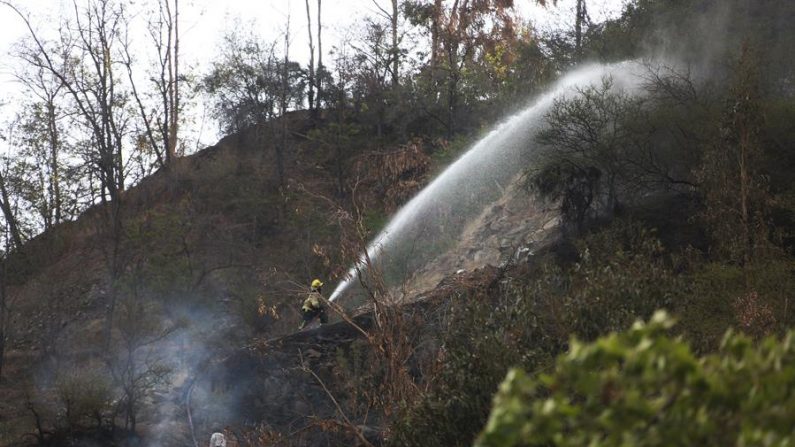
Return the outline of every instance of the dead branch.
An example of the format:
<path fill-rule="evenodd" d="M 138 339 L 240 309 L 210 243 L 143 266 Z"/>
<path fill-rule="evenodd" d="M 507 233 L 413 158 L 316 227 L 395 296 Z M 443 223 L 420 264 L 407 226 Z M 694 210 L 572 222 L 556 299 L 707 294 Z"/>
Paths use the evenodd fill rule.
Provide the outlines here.
<path fill-rule="evenodd" d="M 301 365 L 301 370 L 312 375 L 315 380 L 319 383 L 336 408 L 338 412 L 345 422 L 345 427 L 352 431 L 356 436 L 365 446 L 374 447 L 372 443 L 367 440 L 360 429 L 356 425 L 352 423 L 343 410 L 337 400 L 327 387 L 322 379 L 310 368 L 306 364 L 300 349 L 299 350 L 299 354 Z"/>

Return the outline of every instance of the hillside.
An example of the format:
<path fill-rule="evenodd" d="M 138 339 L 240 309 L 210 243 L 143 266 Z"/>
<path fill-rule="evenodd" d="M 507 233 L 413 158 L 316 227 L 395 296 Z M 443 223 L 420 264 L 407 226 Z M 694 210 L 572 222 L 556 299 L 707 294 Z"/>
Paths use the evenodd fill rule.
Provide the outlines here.
<path fill-rule="evenodd" d="M 581 0 L 570 28 L 544 32 L 525 23 L 513 2 L 395 1 L 343 46 L 321 53 L 321 1 L 316 12 L 317 64 L 291 61 L 289 31 L 269 43 L 239 24 L 225 34 L 223 51 L 200 75 L 176 74 L 178 49 L 172 0 L 154 0 L 160 19 L 145 24 L 168 39 L 158 48 L 161 72 L 142 95 L 123 37 L 134 1 L 87 0 L 96 9 L 75 9 L 59 41 L 40 41 L 33 27 L 24 62 L 45 74 L 26 87 L 32 102 L 2 143 L 21 147 L 0 165 L 0 211 L 4 224 L 0 268 L 0 446 L 200 446 L 221 432 L 229 447 L 353 445 L 518 447 L 528 445 L 754 445 L 793 439 L 795 236 L 795 65 L 788 51 L 794 41 L 795 4 L 766 0 L 632 0 L 612 19 L 593 24 Z M 187 84 L 207 100 L 207 113 L 228 136 L 188 156 L 180 106 L 192 106 Z M 302 324 L 320 308 L 330 321 Z M 325 284 L 304 304 L 314 278 Z"/>
<path fill-rule="evenodd" d="M 336 201 L 335 179 L 328 174 L 336 161 L 324 147 L 299 136 L 291 137 L 285 187 L 280 187 L 275 177 L 273 144 L 255 129 L 224 138 L 215 145 L 183 159 L 167 171 L 161 170 L 124 193 L 122 211 L 124 272 L 146 296 L 136 298 L 151 304 L 146 317 L 184 326 L 169 345 L 192 340 L 203 347 L 190 354 L 192 368 L 217 349 L 223 352 L 246 343 L 253 334 L 271 338 L 293 332 L 300 319 L 299 310 L 306 285 L 315 276 L 331 281 L 346 268 L 340 246 L 341 231 L 333 215 L 345 211 L 345 203 Z M 113 247 L 105 232 L 101 207 L 97 206 L 73 222 L 65 223 L 29 242 L 13 264 L 7 289 L 14 312 L 4 383 L 2 417 L 8 442 L 33 430 L 23 397 L 42 383 L 51 383 L 59 372 L 103 361 L 103 330 L 111 295 L 122 293 L 110 277 L 107 259 Z M 405 152 L 407 157 L 422 155 L 415 150 L 362 145 L 346 169 L 359 174 L 382 169 L 385 160 Z M 361 186 L 363 194 L 407 194 L 405 185 L 375 192 L 384 185 L 375 182 Z M 424 175 L 409 162 L 394 174 L 420 185 Z M 308 120 L 304 113 L 289 116 L 293 135 L 306 135 Z M 370 214 L 386 213 L 387 203 L 371 198 L 367 205 Z"/>
<path fill-rule="evenodd" d="M 47 401 L 62 398 L 64 376 L 91 374 L 124 353 L 124 345 L 110 346 L 115 352 L 109 357 L 103 339 L 111 298 L 117 293 L 117 325 L 135 325 L 133 335 L 119 335 L 133 345 L 134 354 L 172 365 L 168 378 L 153 384 L 136 425 L 145 440 L 165 437 L 180 444 L 188 439 L 186 393 L 192 392 L 195 430 L 203 434 L 217 425 L 248 431 L 255 420 L 267 420 L 281 431 L 289 429 L 289 422 L 277 413 L 286 403 L 275 399 L 264 408 L 249 406 L 248 400 L 259 401 L 278 389 L 285 400 L 299 393 L 306 375 L 278 372 L 296 368 L 295 347 L 309 351 L 309 362 L 327 370 L 335 354 L 363 336 L 344 322 L 304 335 L 292 335 L 300 320 L 299 309 L 308 279 L 320 276 L 330 282 L 343 273 L 356 247 L 361 247 L 360 232 L 345 232 L 346 218 L 334 216 L 353 212 L 337 199 L 335 180 L 328 173 L 335 164 L 334 155 L 304 136 L 313 125 L 306 114 L 289 115 L 291 153 L 286 162 L 286 186 L 277 186 L 272 143 L 257 136 L 257 128 L 224 138 L 215 145 L 182 159 L 168 171 L 160 171 L 124 193 L 122 203 L 124 237 L 121 247 L 126 272 L 113 283 L 107 263 L 113 240 L 108 240 L 101 206 L 30 241 L 16 262 L 8 292 L 14 312 L 12 342 L 5 367 L 3 416 L 6 442 L 12 443 L 24 434 L 48 435 L 57 416 Z M 415 301 L 418 293 L 435 289 L 447 277 L 477 289 L 493 279 L 468 279 L 455 275 L 488 264 L 526 262 L 529 246 L 536 252 L 553 241 L 554 214 L 542 212 L 517 185 L 516 189 L 491 207 L 466 230 L 466 235 L 441 261 L 414 274 L 405 299 Z M 345 168 L 356 182 L 357 206 L 366 208 L 369 217 L 393 211 L 426 181 L 424 174 L 432 167 L 419 139 L 393 149 L 368 146 L 364 137 Z M 307 398 L 315 409 L 304 417 L 327 417 L 334 413 L 330 401 L 313 387 Z M 264 380 L 273 390 L 252 391 L 249 380 Z M 452 291 L 444 284 L 435 294 L 434 307 Z M 135 288 L 131 304 L 125 304 L 128 287 Z M 336 381 L 335 390 L 351 385 Z M 433 331 L 430 320 L 423 331 Z M 342 305 L 355 312 L 350 301 Z"/>

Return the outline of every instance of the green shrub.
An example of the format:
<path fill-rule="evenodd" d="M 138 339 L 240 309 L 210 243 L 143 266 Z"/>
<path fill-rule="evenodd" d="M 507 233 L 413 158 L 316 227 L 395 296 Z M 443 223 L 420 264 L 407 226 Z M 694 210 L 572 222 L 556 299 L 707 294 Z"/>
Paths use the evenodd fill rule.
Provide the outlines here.
<path fill-rule="evenodd" d="M 101 428 L 104 420 L 109 416 L 114 396 L 109 376 L 96 369 L 82 368 L 59 372 L 55 382 L 55 390 L 57 398 L 58 411 L 62 424 L 70 430 L 78 430 L 85 427 Z"/>
<path fill-rule="evenodd" d="M 657 308 L 670 309 L 679 302 L 684 288 L 681 280 L 674 275 L 670 266 L 672 260 L 653 231 L 634 221 L 615 221 L 605 229 L 588 236 L 578 243 L 580 258 L 565 274 L 565 285 L 561 299 L 563 303 L 563 317 L 570 332 L 588 340 L 611 331 L 621 330 L 636 320 L 649 318 Z M 568 333 L 560 335 L 568 338 Z"/>
<path fill-rule="evenodd" d="M 505 374 L 512 366 L 538 370 L 549 366 L 555 356 L 564 349 L 571 332 L 590 340 L 613 330 L 624 328 L 639 318 L 649 318 L 656 308 L 674 306 L 684 288 L 669 266 L 671 260 L 652 231 L 633 221 L 616 221 L 610 226 L 577 242 L 580 260 L 571 266 L 556 267 L 542 259 L 534 281 L 519 277 L 502 281 L 499 286 L 455 297 L 451 301 L 448 316 L 439 331 L 442 335 L 437 370 L 427 378 L 431 385 L 419 404 L 406 410 L 404 416 L 393 425 L 392 445 L 470 445 L 488 416 L 491 398 Z"/>
<path fill-rule="evenodd" d="M 790 256 L 783 254 L 759 260 L 754 264 L 744 268 L 735 264 L 712 262 L 695 264 L 687 278 L 693 295 L 687 300 L 686 307 L 677 310 L 677 314 L 681 315 L 681 325 L 696 352 L 708 352 L 717 348 L 726 329 L 734 326 L 757 338 L 772 334 L 781 334 L 793 324 L 790 299 L 791 291 L 795 289 L 795 266 Z"/>
<path fill-rule="evenodd" d="M 576 446 L 591 445 L 614 446 L 713 445 L 791 445 L 795 432 L 792 422 L 795 406 L 795 333 L 790 331 L 781 341 L 770 337 L 757 345 L 749 337 L 728 332 L 717 353 L 698 358 L 684 341 L 665 334 L 674 322 L 663 312 L 657 312 L 648 324 L 637 322 L 627 332 L 615 333 L 588 344 L 572 340 L 569 352 L 558 358 L 554 372 L 533 377 L 518 369 L 511 370 L 496 396 L 489 422 L 475 445 L 504 447 L 537 445 Z"/>
<path fill-rule="evenodd" d="M 409 446 L 459 446 L 470 445 L 488 416 L 492 396 L 507 370 L 517 364 L 529 369 L 541 368 L 550 364 L 560 348 L 543 328 L 533 309 L 534 295 L 527 289 L 509 284 L 500 289 L 453 297 L 449 312 L 449 319 L 443 323 L 441 345 L 436 358 L 436 371 L 426 378 L 432 386 L 418 403 L 405 411 L 401 418 L 393 425 L 390 445 Z"/>

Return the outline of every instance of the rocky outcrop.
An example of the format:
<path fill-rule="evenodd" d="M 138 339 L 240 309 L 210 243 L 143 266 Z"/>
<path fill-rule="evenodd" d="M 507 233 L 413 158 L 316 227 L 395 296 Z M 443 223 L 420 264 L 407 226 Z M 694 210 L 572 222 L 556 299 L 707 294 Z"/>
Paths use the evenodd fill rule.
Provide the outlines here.
<path fill-rule="evenodd" d="M 457 244 L 415 274 L 409 282 L 412 286 L 410 294 L 432 289 L 444 278 L 456 272 L 470 272 L 488 265 L 503 266 L 512 263 L 525 262 L 536 253 L 556 240 L 559 234 L 560 220 L 558 211 L 546 209 L 540 200 L 522 187 L 521 179 L 516 179 L 508 188 L 504 189 L 501 197 L 469 224 L 464 229 Z"/>

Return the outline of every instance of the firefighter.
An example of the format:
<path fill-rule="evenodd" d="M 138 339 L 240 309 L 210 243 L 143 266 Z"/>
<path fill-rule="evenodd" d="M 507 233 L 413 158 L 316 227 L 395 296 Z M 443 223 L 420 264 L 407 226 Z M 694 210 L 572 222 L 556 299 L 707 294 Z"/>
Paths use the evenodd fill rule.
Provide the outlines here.
<path fill-rule="evenodd" d="M 210 442 L 210 447 L 226 447 L 227 443 L 224 434 L 219 431 L 221 430 L 215 430 L 211 437 Z"/>
<path fill-rule="evenodd" d="M 302 329 L 308 324 L 312 322 L 315 318 L 319 318 L 321 325 L 328 322 L 325 306 L 325 299 L 322 295 L 322 289 L 323 283 L 318 279 L 314 279 L 311 284 L 311 289 L 304 301 L 302 308 L 303 320 L 298 329 Z"/>

